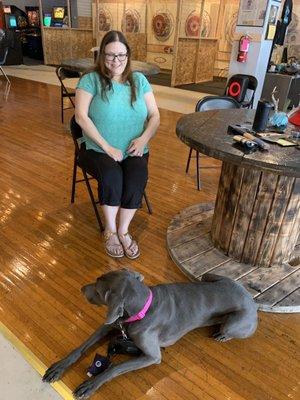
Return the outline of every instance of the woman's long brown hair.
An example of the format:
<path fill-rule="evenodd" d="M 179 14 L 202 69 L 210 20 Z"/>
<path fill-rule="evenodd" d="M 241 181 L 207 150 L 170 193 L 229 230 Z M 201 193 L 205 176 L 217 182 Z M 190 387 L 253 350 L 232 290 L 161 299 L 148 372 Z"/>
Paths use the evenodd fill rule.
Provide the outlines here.
<path fill-rule="evenodd" d="M 101 83 L 101 95 L 102 99 L 107 99 L 107 90 L 112 90 L 112 83 L 109 69 L 105 66 L 105 48 L 109 43 L 116 42 L 120 42 L 124 44 L 126 48 L 127 52 L 127 63 L 125 68 L 122 74 L 122 82 L 129 82 L 131 90 L 131 106 L 136 100 L 136 89 L 131 69 L 131 50 L 127 41 L 125 37 L 122 32 L 113 30 L 106 33 L 101 42 L 97 59 L 95 65 L 92 70 L 98 73 Z"/>

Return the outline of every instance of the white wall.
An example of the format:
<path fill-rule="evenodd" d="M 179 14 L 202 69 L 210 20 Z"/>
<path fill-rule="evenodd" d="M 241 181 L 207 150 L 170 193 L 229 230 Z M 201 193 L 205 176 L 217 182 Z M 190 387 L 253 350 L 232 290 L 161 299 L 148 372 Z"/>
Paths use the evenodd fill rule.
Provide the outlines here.
<path fill-rule="evenodd" d="M 246 63 L 237 62 L 237 56 L 238 52 L 239 40 L 235 40 L 233 44 L 228 77 L 230 77 L 235 74 L 246 74 L 255 76 L 258 81 L 258 85 L 255 96 L 254 103 L 254 108 L 256 107 L 257 103 L 260 98 L 267 68 L 272 45 L 272 40 L 265 40 L 266 33 L 270 9 L 271 5 L 279 5 L 281 4 L 273 0 L 269 0 L 266 12 L 265 22 L 263 27 L 254 27 L 236 26 L 236 32 L 241 36 L 245 34 L 254 35 L 262 39 L 259 41 L 253 41 L 250 45 L 247 61 Z"/>

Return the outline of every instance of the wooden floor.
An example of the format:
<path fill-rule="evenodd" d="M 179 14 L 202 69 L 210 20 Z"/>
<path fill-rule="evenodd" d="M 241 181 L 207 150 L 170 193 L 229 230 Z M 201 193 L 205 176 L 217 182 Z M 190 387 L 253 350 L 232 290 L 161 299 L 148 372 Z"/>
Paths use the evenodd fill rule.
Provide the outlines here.
<path fill-rule="evenodd" d="M 171 219 L 183 208 L 201 202 L 214 201 L 220 171 L 218 162 L 207 157 L 202 160 L 202 189 L 199 193 L 195 187 L 194 165 L 189 176 L 184 174 L 188 149 L 175 136 L 175 125 L 180 114 L 161 110 L 161 126 L 151 145 L 150 176 L 147 192 L 155 213 L 150 217 L 144 209 L 138 212 L 132 227 L 132 233 L 138 238 L 142 253 L 140 259 L 133 261 L 123 259 L 119 261 L 109 258 L 103 250 L 103 245 L 85 187 L 80 188 L 74 205 L 69 204 L 73 155 L 73 146 L 70 136 L 59 120 L 59 87 L 13 78 L 9 101 L 0 107 L 0 261 L 0 321 L 47 366 L 59 359 L 84 340 L 104 320 L 105 310 L 88 305 L 80 293 L 80 287 L 105 272 L 128 265 L 144 274 L 146 284 L 187 280 L 169 257 L 166 247 L 166 231 Z M 251 339 L 233 341 L 222 344 L 214 342 L 210 337 L 213 329 L 201 329 L 188 334 L 176 344 L 163 351 L 163 362 L 159 365 L 124 375 L 103 386 L 92 399 L 129 400 L 144 399 L 191 400 L 195 399 L 208 400 L 278 400 L 299 398 L 298 386 L 299 376 L 299 314 L 259 314 L 259 330 Z M 64 383 L 73 389 L 86 378 L 85 371 L 94 355 L 89 354 L 63 377 Z M 105 346 L 97 350 L 105 354 Z"/>

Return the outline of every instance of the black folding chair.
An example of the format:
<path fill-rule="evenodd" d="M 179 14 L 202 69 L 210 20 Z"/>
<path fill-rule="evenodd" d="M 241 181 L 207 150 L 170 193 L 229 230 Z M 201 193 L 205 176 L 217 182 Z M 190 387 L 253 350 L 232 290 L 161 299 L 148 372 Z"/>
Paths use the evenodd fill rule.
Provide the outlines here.
<path fill-rule="evenodd" d="M 73 90 L 68 89 L 64 83 L 63 80 L 67 79 L 76 78 L 80 78 L 81 74 L 77 71 L 63 67 L 60 66 L 56 68 L 56 74 L 60 82 L 61 96 L 61 118 L 62 124 L 64 121 L 64 110 L 75 108 L 74 98 L 75 96 L 75 91 Z M 65 107 L 64 104 L 64 98 L 68 98 L 71 103 L 71 107 Z"/>
<path fill-rule="evenodd" d="M 240 104 L 236 100 L 231 97 L 225 96 L 206 96 L 198 101 L 195 108 L 195 112 L 201 111 L 205 111 L 219 109 L 229 109 L 240 108 Z M 200 156 L 199 151 L 195 150 L 196 165 L 197 177 L 197 188 L 199 191 L 201 186 L 200 179 L 200 168 L 199 164 L 200 160 Z M 190 148 L 186 168 L 186 173 L 188 173 L 193 150 L 193 148 Z"/>
<path fill-rule="evenodd" d="M 70 122 L 70 128 L 75 149 L 74 156 L 73 173 L 72 182 L 71 199 L 71 203 L 74 203 L 75 197 L 76 184 L 80 182 L 85 182 L 95 214 L 100 230 L 103 231 L 104 229 L 97 206 L 99 204 L 99 200 L 94 194 L 90 184 L 90 180 L 95 179 L 92 175 L 88 173 L 85 169 L 79 162 L 80 140 L 82 137 L 82 129 L 77 123 L 74 115 Z M 143 194 L 149 214 L 152 214 L 152 208 L 150 203 L 147 197 L 146 192 Z M 78 166 L 82 171 L 83 175 L 83 179 L 77 179 L 77 170 Z"/>
<path fill-rule="evenodd" d="M 226 86 L 224 95 L 233 97 L 237 100 L 242 108 L 253 108 L 253 104 L 256 90 L 258 85 L 258 81 L 256 77 L 251 75 L 241 74 L 235 74 L 228 79 Z M 241 96 L 241 101 L 236 98 L 240 96 L 239 90 L 237 96 L 230 94 L 230 87 L 232 84 L 237 86 L 241 88 L 243 85 L 243 81 L 246 83 L 245 88 L 244 95 Z"/>
<path fill-rule="evenodd" d="M 9 50 L 9 41 L 7 37 L 8 36 L 6 32 L 2 29 L 0 29 L 0 71 L 3 75 L 6 81 L 6 85 L 4 95 L 4 99 L 7 101 L 10 90 L 11 84 L 10 80 L 4 70 L 3 67 L 5 65 L 7 57 Z"/>

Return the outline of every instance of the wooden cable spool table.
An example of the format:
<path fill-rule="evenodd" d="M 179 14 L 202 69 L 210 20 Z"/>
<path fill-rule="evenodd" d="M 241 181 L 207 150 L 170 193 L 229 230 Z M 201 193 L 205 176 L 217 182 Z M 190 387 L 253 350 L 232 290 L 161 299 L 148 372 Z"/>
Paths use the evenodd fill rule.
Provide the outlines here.
<path fill-rule="evenodd" d="M 293 147 L 281 147 L 273 143 L 269 152 L 257 151 L 247 155 L 233 144 L 232 136 L 227 134 L 228 124 L 240 124 L 253 121 L 255 110 L 218 110 L 193 113 L 181 117 L 177 123 L 176 132 L 179 138 L 189 146 L 209 156 L 223 161 L 216 202 L 215 204 L 199 204 L 185 209 L 172 220 L 167 233 L 167 246 L 173 261 L 192 279 L 200 279 L 204 273 L 209 272 L 227 276 L 240 282 L 251 292 L 261 310 L 277 312 L 300 312 L 300 291 L 299 287 L 300 265 L 300 149 Z"/>

